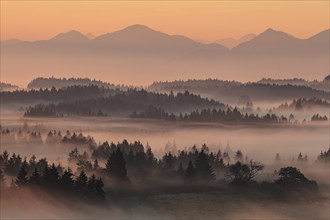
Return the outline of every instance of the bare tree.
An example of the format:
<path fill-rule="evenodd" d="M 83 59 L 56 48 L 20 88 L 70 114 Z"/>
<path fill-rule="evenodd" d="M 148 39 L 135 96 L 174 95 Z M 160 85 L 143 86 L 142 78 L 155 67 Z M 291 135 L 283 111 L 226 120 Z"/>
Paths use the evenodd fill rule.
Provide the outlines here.
<path fill-rule="evenodd" d="M 244 164 L 238 161 L 237 163 L 230 165 L 226 173 L 225 174 L 226 179 L 232 182 L 237 183 L 247 183 L 255 177 L 258 173 L 264 169 L 264 165 L 259 162 L 255 162 L 251 160 L 248 164 Z"/>

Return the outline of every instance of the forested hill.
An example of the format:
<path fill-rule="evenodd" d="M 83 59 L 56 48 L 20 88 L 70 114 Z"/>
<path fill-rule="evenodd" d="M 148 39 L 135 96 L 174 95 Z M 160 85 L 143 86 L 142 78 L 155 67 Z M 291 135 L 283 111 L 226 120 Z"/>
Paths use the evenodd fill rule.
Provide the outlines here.
<path fill-rule="evenodd" d="M 100 87 L 110 88 L 114 89 L 117 88 L 127 88 L 127 86 L 121 86 L 109 83 L 104 82 L 99 80 L 95 80 L 95 79 L 92 80 L 88 78 L 57 78 L 51 77 L 49 78 L 39 77 L 34 79 L 27 85 L 27 89 L 38 89 L 42 88 L 43 89 L 47 88 L 50 89 L 53 87 L 57 89 L 62 88 L 73 86 L 83 86 L 96 85 Z"/>
<path fill-rule="evenodd" d="M 7 83 L 0 82 L 0 91 L 10 91 L 15 90 L 19 88 L 18 86 Z"/>
<path fill-rule="evenodd" d="M 329 92 L 314 89 L 307 86 L 289 85 L 291 84 L 284 85 L 257 83 L 245 83 L 245 84 L 233 81 L 225 81 L 214 79 L 215 80 L 209 79 L 207 80 L 192 80 L 184 81 L 162 82 L 156 82 L 148 87 L 148 91 L 169 92 L 171 91 L 176 92 L 187 91 L 205 96 L 228 103 L 235 104 L 242 95 L 247 95 L 254 101 L 265 101 L 269 102 L 276 101 L 274 102 L 296 99 L 303 97 L 309 98 L 314 97 L 318 98 L 329 99 Z"/>
<path fill-rule="evenodd" d="M 0 103 L 3 104 L 14 103 L 23 104 L 21 105 L 27 104 L 31 105 L 31 103 L 42 102 L 48 103 L 50 102 L 71 101 L 75 101 L 83 99 L 103 97 L 108 95 L 112 95 L 121 91 L 117 90 L 104 88 L 96 85 L 90 85 L 88 86 L 70 86 L 66 88 L 56 89 L 54 87 L 51 89 L 26 90 L 18 90 L 10 92 L 9 91 L 0 93 L 1 95 Z"/>
<path fill-rule="evenodd" d="M 199 95 L 195 95 L 188 92 L 180 93 L 175 95 L 171 94 L 165 94 L 153 93 L 142 90 L 135 90 L 119 91 L 114 95 L 110 95 L 96 98 L 84 99 L 78 101 L 68 102 L 59 102 L 58 104 L 38 105 L 29 108 L 25 114 L 25 116 L 33 116 L 35 117 L 40 116 L 51 117 L 65 115 L 75 115 L 96 116 L 94 115 L 102 116 L 106 115 L 115 116 L 128 116 L 135 111 L 141 111 L 152 105 L 156 107 L 162 108 L 170 112 L 189 112 L 196 109 L 209 108 L 225 108 L 225 105 L 216 101 L 205 98 L 201 98 Z"/>
<path fill-rule="evenodd" d="M 304 86 L 310 87 L 314 89 L 321 90 L 329 92 L 330 91 L 329 80 L 330 75 L 327 75 L 322 81 L 318 81 L 316 80 L 310 81 L 303 79 L 299 78 L 287 79 L 279 79 L 263 78 L 263 79 L 258 81 L 257 83 L 267 84 L 286 85 L 291 84 L 289 85 Z"/>

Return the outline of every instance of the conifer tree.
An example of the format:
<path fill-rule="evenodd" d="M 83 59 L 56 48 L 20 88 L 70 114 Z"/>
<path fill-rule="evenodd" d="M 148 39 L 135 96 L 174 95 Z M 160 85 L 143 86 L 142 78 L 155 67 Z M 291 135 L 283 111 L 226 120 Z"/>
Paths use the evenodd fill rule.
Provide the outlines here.
<path fill-rule="evenodd" d="M 124 159 L 123 155 L 119 148 L 117 148 L 117 150 L 112 153 L 108 159 L 106 163 L 106 172 L 113 177 L 118 179 L 121 180 L 126 180 L 127 178 L 127 174 L 126 163 Z"/>
<path fill-rule="evenodd" d="M 33 173 L 32 173 L 29 179 L 29 183 L 36 185 L 39 185 L 40 184 L 40 180 L 41 176 L 36 167 Z"/>
<path fill-rule="evenodd" d="M 59 181 L 60 184 L 64 191 L 69 192 L 74 188 L 74 183 L 73 174 L 70 168 L 66 169 L 68 170 L 65 170 Z"/>
<path fill-rule="evenodd" d="M 25 186 L 28 184 L 28 179 L 26 169 L 25 171 L 24 167 L 22 167 L 19 172 L 16 179 L 15 184 L 20 187 Z"/>
<path fill-rule="evenodd" d="M 82 170 L 80 173 L 80 174 L 77 178 L 75 182 L 75 186 L 76 186 L 78 190 L 85 190 L 87 187 L 87 183 L 88 179 L 84 171 Z"/>
<path fill-rule="evenodd" d="M 210 182 L 215 180 L 215 176 L 214 171 L 212 167 L 209 162 L 209 160 L 207 156 L 204 152 L 203 149 L 198 155 L 196 161 L 196 174 L 199 182 Z"/>
<path fill-rule="evenodd" d="M 185 179 L 188 181 L 195 181 L 196 175 L 196 171 L 194 167 L 192 162 L 190 160 L 187 168 L 185 172 Z"/>

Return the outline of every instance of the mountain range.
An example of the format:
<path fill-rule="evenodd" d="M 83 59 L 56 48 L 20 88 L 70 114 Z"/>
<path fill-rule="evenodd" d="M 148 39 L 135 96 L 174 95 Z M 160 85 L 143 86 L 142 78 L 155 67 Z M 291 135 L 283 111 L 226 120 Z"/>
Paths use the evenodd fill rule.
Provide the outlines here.
<path fill-rule="evenodd" d="M 15 81 L 18 85 L 26 84 L 27 78 L 42 76 L 48 77 L 54 75 L 58 77 L 83 77 L 98 78 L 107 81 L 137 85 L 145 85 L 154 81 L 195 78 L 203 78 L 207 77 L 245 81 L 254 80 L 265 77 L 277 78 L 300 77 L 310 79 L 320 78 L 329 73 L 329 29 L 321 32 L 307 39 L 300 39 L 284 32 L 268 29 L 256 36 L 252 36 L 247 40 L 230 49 L 217 43 L 204 44 L 180 35 L 171 35 L 157 31 L 143 25 L 133 25 L 124 29 L 92 38 L 84 35 L 74 30 L 59 34 L 48 40 L 35 41 L 31 42 L 16 40 L 1 41 L 1 69 L 2 81 Z"/>

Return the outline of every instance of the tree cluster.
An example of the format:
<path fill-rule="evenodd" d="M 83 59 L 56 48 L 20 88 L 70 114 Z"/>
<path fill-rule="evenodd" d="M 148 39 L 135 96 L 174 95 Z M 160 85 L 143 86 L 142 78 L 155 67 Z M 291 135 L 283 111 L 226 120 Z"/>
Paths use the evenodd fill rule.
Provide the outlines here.
<path fill-rule="evenodd" d="M 281 104 L 278 108 L 278 110 L 286 110 L 288 109 L 293 110 L 297 110 L 310 109 L 316 107 L 330 108 L 330 104 L 328 100 L 320 98 L 313 97 L 311 98 L 303 98 L 295 99 L 290 103 L 289 104 L 287 103 Z"/>
<path fill-rule="evenodd" d="M 317 162 L 326 163 L 330 163 L 330 147 L 329 149 L 324 151 L 325 152 L 321 151 L 322 152 L 318 155 Z"/>
<path fill-rule="evenodd" d="M 11 176 L 16 176 L 16 180 L 12 180 L 11 187 L 29 187 L 33 189 L 37 188 L 52 193 L 62 193 L 68 196 L 78 197 L 80 199 L 88 201 L 103 201 L 105 198 L 105 194 L 103 190 L 104 183 L 101 178 L 97 178 L 94 174 L 89 177 L 88 178 L 85 172 L 81 170 L 78 176 L 74 179 L 74 174 L 70 168 L 66 169 L 60 166 L 55 166 L 55 164 L 49 165 L 45 157 L 36 162 L 36 156 L 32 156 L 28 163 L 25 158 L 22 162 L 21 156 L 16 156 L 15 152 L 10 158 L 6 150 L 0 157 L 1 166 L 0 173 L 1 184 L 6 188 L 6 186 L 4 174 Z M 4 173 L 2 170 L 3 167 Z"/>
<path fill-rule="evenodd" d="M 323 117 L 318 114 L 314 114 L 311 118 L 311 121 L 328 121 L 328 120 L 327 116 L 324 115 Z"/>

